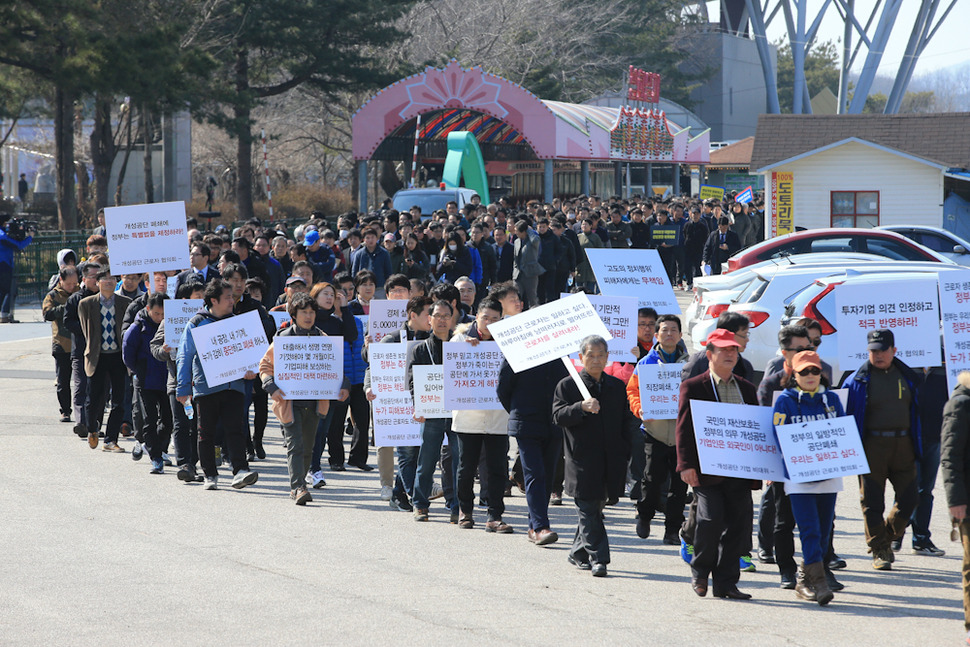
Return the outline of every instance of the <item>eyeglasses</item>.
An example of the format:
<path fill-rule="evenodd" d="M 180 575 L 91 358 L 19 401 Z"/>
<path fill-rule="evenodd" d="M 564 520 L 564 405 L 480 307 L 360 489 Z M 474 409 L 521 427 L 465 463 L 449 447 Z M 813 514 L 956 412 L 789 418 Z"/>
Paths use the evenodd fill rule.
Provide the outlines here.
<path fill-rule="evenodd" d="M 810 345 L 809 347 L 789 348 L 785 348 L 781 349 L 784 351 L 793 352 L 800 352 L 812 349 Z"/>
<path fill-rule="evenodd" d="M 451 314 L 434 314 L 430 316 L 434 319 L 443 320 L 449 320 L 453 317 L 452 316 Z"/>
<path fill-rule="evenodd" d="M 797 372 L 799 376 L 807 376 L 811 375 L 813 376 L 817 376 L 821 374 L 821 369 L 817 367 L 812 366 Z"/>
<path fill-rule="evenodd" d="M 746 340 L 749 339 L 750 335 L 748 334 L 735 333 L 735 337 Z"/>
<path fill-rule="evenodd" d="M 820 346 L 822 342 L 822 338 L 818 338 L 818 339 L 813 340 L 810 342 L 812 346 L 816 347 Z"/>

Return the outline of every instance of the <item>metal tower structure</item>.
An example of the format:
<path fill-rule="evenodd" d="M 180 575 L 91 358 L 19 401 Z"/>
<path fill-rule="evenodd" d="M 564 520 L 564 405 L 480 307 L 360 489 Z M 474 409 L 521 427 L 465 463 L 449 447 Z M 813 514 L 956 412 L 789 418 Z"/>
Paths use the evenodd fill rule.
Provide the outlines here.
<path fill-rule="evenodd" d="M 739 36 L 753 37 L 757 44 L 767 90 L 767 112 L 779 113 L 776 70 L 772 68 L 766 31 L 771 22 L 780 15 L 784 19 L 794 62 L 793 113 L 812 113 L 804 69 L 805 58 L 815 41 L 819 27 L 827 11 L 835 10 L 844 23 L 838 99 L 838 113 L 861 113 L 870 91 L 891 33 L 904 0 L 877 0 L 868 16 L 857 14 L 855 7 L 856 0 L 819 0 L 813 2 L 817 9 L 809 10 L 808 0 L 720 0 L 721 29 Z M 908 45 L 897 72 L 884 112 L 889 115 L 898 111 L 921 54 L 955 5 L 957 0 L 920 0 L 920 9 L 910 30 Z M 850 101 L 848 93 L 848 75 L 863 47 L 866 51 L 864 64 Z M 908 6 L 918 0 L 906 0 Z"/>

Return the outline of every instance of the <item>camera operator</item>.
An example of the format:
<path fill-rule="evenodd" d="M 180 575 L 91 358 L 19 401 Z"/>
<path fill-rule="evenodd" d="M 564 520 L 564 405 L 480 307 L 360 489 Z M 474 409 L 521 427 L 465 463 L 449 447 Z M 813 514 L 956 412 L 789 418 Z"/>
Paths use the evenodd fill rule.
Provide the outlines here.
<path fill-rule="evenodd" d="M 11 219 L 11 214 L 0 214 L 0 323 L 15 323 L 12 315 L 13 305 L 16 295 L 13 282 L 14 274 L 14 252 L 23 250 L 32 242 L 33 226 L 20 219 Z"/>

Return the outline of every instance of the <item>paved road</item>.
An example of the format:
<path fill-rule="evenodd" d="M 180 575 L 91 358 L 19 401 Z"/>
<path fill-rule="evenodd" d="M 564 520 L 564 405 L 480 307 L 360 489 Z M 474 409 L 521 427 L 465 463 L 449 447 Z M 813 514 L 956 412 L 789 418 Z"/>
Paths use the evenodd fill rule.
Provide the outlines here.
<path fill-rule="evenodd" d="M 940 488 L 933 536 L 949 555 L 937 559 L 901 553 L 891 573 L 873 572 L 866 558 L 859 507 L 850 482 L 839 500 L 835 549 L 850 562 L 838 575 L 848 588 L 826 609 L 798 601 L 790 591 L 779 590 L 773 566 L 742 576 L 741 587 L 756 598 L 742 603 L 695 597 L 688 586 L 688 570 L 673 547 L 635 537 L 633 507 L 628 500 L 606 512 L 613 554 L 609 578 L 596 579 L 569 566 L 565 559 L 576 515 L 571 504 L 552 508 L 552 525 L 565 539 L 545 549 L 527 543 L 525 498 L 517 492 L 508 502 L 506 520 L 517 529 L 512 536 L 487 535 L 480 526 L 466 532 L 448 523 L 440 501 L 433 504 L 431 523 L 418 524 L 379 501 L 377 473 L 328 473 L 328 485 L 307 508 L 297 508 L 288 499 L 282 446 L 273 422 L 267 432 L 269 459 L 256 463 L 260 483 L 241 492 L 226 488 L 213 492 L 178 482 L 173 471 L 152 477 L 147 460 L 92 451 L 57 420 L 48 340 L 0 342 L 0 519 L 0 645 L 179 645 L 500 644 L 813 645 L 962 645 L 959 544 L 950 544 Z"/>

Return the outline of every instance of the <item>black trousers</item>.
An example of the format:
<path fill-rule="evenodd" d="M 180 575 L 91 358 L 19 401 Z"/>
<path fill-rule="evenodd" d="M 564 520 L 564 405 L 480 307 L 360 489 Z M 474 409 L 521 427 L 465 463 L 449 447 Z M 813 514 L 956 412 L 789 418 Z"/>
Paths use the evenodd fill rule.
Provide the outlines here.
<path fill-rule="evenodd" d="M 610 552 L 608 538 L 602 513 L 605 506 L 605 500 L 574 499 L 578 513 L 578 521 L 573 543 L 569 554 L 578 561 L 588 561 L 593 563 L 610 564 Z"/>
<path fill-rule="evenodd" d="M 665 494 L 666 500 L 664 511 L 665 519 L 665 533 L 675 533 L 684 522 L 684 507 L 686 499 L 687 486 L 676 471 L 676 447 L 667 445 L 646 433 L 645 437 L 644 454 L 646 460 L 637 508 L 640 519 L 649 522 L 653 518 Z M 669 491 L 667 484 L 669 480 Z"/>
<path fill-rule="evenodd" d="M 75 423 L 88 426 L 87 407 L 87 403 L 89 392 L 89 379 L 86 374 L 84 367 L 84 361 L 83 357 L 75 357 L 71 356 L 72 372 L 72 391 L 73 405 L 75 416 Z"/>
<path fill-rule="evenodd" d="M 790 498 L 785 494 L 783 482 L 773 482 L 768 488 L 773 501 L 774 516 L 773 533 L 774 556 L 780 572 L 791 572 L 796 569 L 794 532 L 795 526 L 795 520 L 792 512 Z"/>
<path fill-rule="evenodd" d="M 170 393 L 168 397 L 173 416 L 173 441 L 176 458 L 176 465 L 180 467 L 186 464 L 194 469 L 198 461 L 198 443 L 197 414 L 190 420 L 185 416 L 184 405 L 178 402 L 174 393 Z"/>
<path fill-rule="evenodd" d="M 369 447 L 370 405 L 366 398 L 363 384 L 351 385 L 349 398 L 343 402 L 335 400 L 331 401 L 331 408 L 333 412 L 327 437 L 328 455 L 328 461 L 331 466 L 343 465 L 345 460 L 351 463 L 363 464 L 367 462 Z M 353 433 L 349 455 L 345 455 L 343 440 L 345 419 L 349 410 L 353 425 Z"/>
<path fill-rule="evenodd" d="M 481 434 L 456 432 L 458 440 L 458 457 L 459 463 L 458 472 L 457 497 L 461 512 L 470 515 L 474 512 L 474 478 L 483 450 L 487 474 L 486 486 L 488 510 L 488 521 L 501 520 L 505 510 L 504 493 L 507 470 L 507 457 L 509 449 L 508 436 L 503 434 Z"/>
<path fill-rule="evenodd" d="M 199 461 L 206 477 L 214 477 L 219 474 L 215 462 L 215 440 L 217 426 L 221 423 L 223 434 L 223 446 L 227 448 L 232 466 L 233 474 L 243 471 L 248 471 L 249 467 L 246 458 L 245 442 L 246 430 L 244 425 L 245 403 L 245 395 L 238 391 L 228 389 L 193 399 L 195 414 L 198 419 L 199 451 Z"/>
<path fill-rule="evenodd" d="M 64 415 L 70 416 L 72 412 L 72 395 L 71 391 L 72 379 L 72 365 L 70 353 L 52 353 L 55 360 L 56 392 L 60 413 Z"/>
<path fill-rule="evenodd" d="M 111 406 L 105 432 L 105 442 L 117 442 L 123 417 L 124 388 L 127 371 L 122 359 L 121 352 L 100 355 L 94 373 L 89 379 L 89 396 L 87 402 L 87 424 L 89 432 L 99 430 L 102 423 L 106 399 L 110 387 Z"/>
<path fill-rule="evenodd" d="M 694 536 L 694 555 L 691 566 L 694 577 L 704 580 L 710 575 L 715 589 L 724 590 L 736 585 L 740 577 L 739 558 L 746 553 L 752 530 L 752 507 L 751 492 L 748 482 L 740 479 L 727 479 L 715 485 L 695 487 L 694 492 L 697 502 L 696 525 Z"/>
<path fill-rule="evenodd" d="M 139 435 L 146 446 L 150 459 L 154 461 L 162 460 L 162 453 L 167 452 L 172 433 L 172 411 L 168 396 L 164 391 L 144 389 L 139 386 L 134 386 L 133 412 L 137 410 L 142 426 L 139 431 Z"/>

